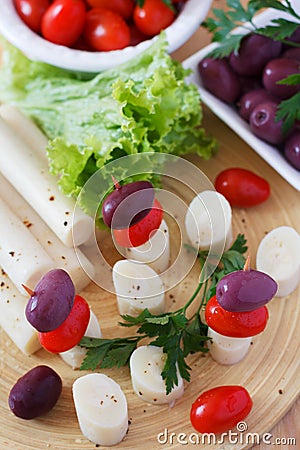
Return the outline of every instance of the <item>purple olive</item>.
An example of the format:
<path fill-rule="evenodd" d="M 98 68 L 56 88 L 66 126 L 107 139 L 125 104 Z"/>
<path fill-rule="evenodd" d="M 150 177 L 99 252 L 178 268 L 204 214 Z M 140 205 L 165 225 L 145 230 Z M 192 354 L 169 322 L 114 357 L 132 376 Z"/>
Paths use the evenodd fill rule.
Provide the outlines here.
<path fill-rule="evenodd" d="M 300 170 L 300 131 L 296 131 L 289 137 L 285 143 L 284 148 L 284 154 L 286 158 L 292 165 L 294 167 L 299 170 Z"/>
<path fill-rule="evenodd" d="M 256 89 L 248 92 L 241 97 L 238 103 L 240 116 L 247 121 L 249 121 L 251 113 L 256 106 L 267 101 L 274 101 L 274 97 L 264 89 L 260 88 L 261 89 Z"/>
<path fill-rule="evenodd" d="M 234 71 L 240 75 L 249 76 L 259 76 L 261 73 L 266 63 L 272 59 L 278 57 L 282 48 L 282 44 L 264 36 L 250 33 L 243 38 L 239 49 L 237 53 L 232 52 L 229 58 L 230 64 Z"/>
<path fill-rule="evenodd" d="M 115 190 L 107 196 L 103 204 L 102 209 L 103 219 L 106 225 L 114 229 L 123 229 L 135 224 L 145 217 L 149 212 L 153 206 L 155 193 L 152 184 L 148 181 L 138 181 L 123 185 L 117 186 Z"/>
<path fill-rule="evenodd" d="M 288 42 L 296 43 L 300 43 L 300 25 L 292 34 L 291 36 L 285 39 Z"/>
<path fill-rule="evenodd" d="M 59 375 L 51 368 L 45 365 L 41 365 L 35 367 L 20 377 L 10 391 L 8 400 L 9 406 L 13 413 L 18 417 L 28 420 L 38 417 L 50 411 L 55 405 L 60 396 L 62 389 L 62 381 Z"/>
<path fill-rule="evenodd" d="M 217 97 L 227 103 L 233 103 L 240 97 L 241 88 L 239 79 L 230 66 L 227 60 L 223 59 L 216 59 L 208 57 L 200 61 L 198 65 L 198 71 L 204 87 Z"/>
<path fill-rule="evenodd" d="M 269 101 L 259 104 L 252 110 L 249 121 L 251 129 L 255 135 L 264 140 L 272 144 L 277 145 L 281 144 L 284 140 L 284 135 L 282 131 L 282 120 L 278 121 L 275 120 L 278 104 L 272 101 Z"/>
<path fill-rule="evenodd" d="M 282 55 L 283 58 L 292 59 L 298 61 L 296 62 L 300 62 L 300 49 L 299 47 L 297 48 L 290 48 L 284 51 L 284 53 Z"/>
<path fill-rule="evenodd" d="M 269 62 L 265 67 L 263 73 L 263 84 L 267 91 L 273 95 L 281 99 L 286 99 L 294 95 L 300 91 L 300 84 L 295 85 L 279 84 L 277 83 L 290 75 L 296 74 L 300 74 L 300 66 L 299 62 L 291 59 L 285 58 L 276 58 Z"/>
<path fill-rule="evenodd" d="M 26 306 L 25 313 L 27 319 L 30 324 L 40 332 L 46 332 L 51 331 L 59 327 L 67 318 L 74 304 L 75 292 L 75 287 L 68 273 L 62 269 L 53 269 L 46 273 L 38 282 Z"/>
<path fill-rule="evenodd" d="M 264 272 L 250 269 L 252 270 L 237 270 L 226 275 L 217 283 L 216 296 L 218 302 L 225 310 L 235 312 L 241 312 L 252 311 L 261 307 L 268 303 L 276 294 L 278 286 L 275 280 Z"/>

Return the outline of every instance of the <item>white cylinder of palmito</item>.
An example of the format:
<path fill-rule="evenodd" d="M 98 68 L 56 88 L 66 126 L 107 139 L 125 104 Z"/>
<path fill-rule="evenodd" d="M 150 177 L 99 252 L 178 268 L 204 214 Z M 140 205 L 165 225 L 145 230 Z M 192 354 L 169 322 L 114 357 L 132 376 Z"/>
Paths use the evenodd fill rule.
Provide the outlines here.
<path fill-rule="evenodd" d="M 210 354 L 213 359 L 220 364 L 227 365 L 232 365 L 237 363 L 243 359 L 247 354 L 251 344 L 252 337 L 240 338 L 232 337 L 228 337 L 220 334 L 215 331 L 209 327 L 208 330 L 208 337 L 212 338 L 212 341 L 208 341 L 207 344 L 210 351 Z"/>
<path fill-rule="evenodd" d="M 145 243 L 141 245 L 136 247 L 126 248 L 126 257 L 129 259 L 147 264 L 155 270 L 158 274 L 166 271 L 169 266 L 170 262 L 170 242 L 169 229 L 167 224 L 165 220 L 162 220 L 160 227 L 152 233 L 149 240 Z"/>
<path fill-rule="evenodd" d="M 78 209 L 74 217 L 75 203 L 74 199 L 66 196 L 60 191 L 56 177 L 50 174 L 46 160 L 35 153 L 14 131 L 1 117 L 0 119 L 0 148 L 4 150 L 0 152 L 0 170 L 4 177 L 8 179 L 15 188 L 27 201 L 66 246 L 71 247 L 75 244 L 76 246 L 88 241 L 93 230 L 93 219 Z"/>
<path fill-rule="evenodd" d="M 278 283 L 277 297 L 283 297 L 288 295 L 296 289 L 300 281 L 300 235 L 293 227 L 287 226 L 280 226 L 270 231 L 262 240 L 259 245 L 257 253 L 256 262 L 257 269 L 270 275 Z"/>
<path fill-rule="evenodd" d="M 205 250 L 209 249 L 212 246 L 221 252 L 229 247 L 232 240 L 232 211 L 229 203 L 222 194 L 215 191 L 206 190 L 198 194 L 190 203 L 186 214 L 185 221 L 186 230 L 191 243 L 195 248 Z"/>
<path fill-rule="evenodd" d="M 128 314 L 136 316 L 142 312 L 146 308 L 153 314 L 162 314 L 165 310 L 165 296 L 163 283 L 159 275 L 149 266 L 145 264 L 129 260 L 119 260 L 113 267 L 113 282 L 116 294 L 118 308 L 121 315 Z"/>
<path fill-rule="evenodd" d="M 171 392 L 167 394 L 165 382 L 161 374 L 165 365 L 166 354 L 162 352 L 162 348 L 151 345 L 146 346 L 139 346 L 132 354 L 130 360 L 130 369 L 132 385 L 135 392 L 144 402 L 155 404 L 169 404 L 170 406 L 174 405 L 175 401 L 183 395 L 184 387 L 182 377 L 177 370 L 178 381 L 178 385 L 173 388 Z"/>
<path fill-rule="evenodd" d="M 126 398 L 120 386 L 114 380 L 103 374 L 97 373 L 93 373 L 82 376 L 74 381 L 72 389 L 74 403 L 79 424 L 82 434 L 88 439 L 98 445 L 103 446 L 111 446 L 117 444 L 122 441 L 126 434 L 128 429 L 128 410 Z"/>

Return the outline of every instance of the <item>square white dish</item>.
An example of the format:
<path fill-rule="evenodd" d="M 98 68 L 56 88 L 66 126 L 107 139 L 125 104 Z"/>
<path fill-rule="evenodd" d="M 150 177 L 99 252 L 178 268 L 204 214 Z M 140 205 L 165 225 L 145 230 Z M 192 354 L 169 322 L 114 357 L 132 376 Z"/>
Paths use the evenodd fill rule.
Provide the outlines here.
<path fill-rule="evenodd" d="M 198 87 L 203 103 L 207 105 L 211 110 L 215 114 L 225 123 L 250 146 L 275 170 L 289 183 L 300 192 L 300 172 L 290 165 L 281 154 L 278 149 L 255 136 L 252 132 L 249 125 L 241 118 L 233 106 L 227 104 L 217 98 L 205 89 L 202 84 L 197 68 L 198 63 L 219 44 L 212 43 L 194 54 L 183 62 L 184 67 L 192 69 L 192 74 L 188 77 L 188 81 L 192 82 Z M 268 9 L 256 17 L 254 21 L 256 25 L 261 26 L 265 25 L 273 19 L 279 17 L 287 17 L 287 15 L 273 9 Z M 244 29 L 240 28 L 235 31 L 245 33 Z"/>

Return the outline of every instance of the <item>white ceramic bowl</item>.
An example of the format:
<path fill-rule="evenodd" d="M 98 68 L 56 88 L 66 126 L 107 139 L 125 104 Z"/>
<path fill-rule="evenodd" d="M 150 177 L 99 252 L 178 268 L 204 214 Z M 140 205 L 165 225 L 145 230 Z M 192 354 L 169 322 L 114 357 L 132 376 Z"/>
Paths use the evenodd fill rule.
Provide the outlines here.
<path fill-rule="evenodd" d="M 44 39 L 29 29 L 23 22 L 18 15 L 15 9 L 13 0 L 0 0 L 0 33 L 10 42 L 24 53 L 30 59 L 43 62 L 66 69 L 84 72 L 97 72 L 114 67 L 132 58 L 150 46 L 154 38 L 144 41 L 137 45 L 124 48 L 126 49 L 107 52 L 91 52 L 71 49 L 63 46 L 54 44 Z M 174 22 L 165 30 L 168 43 L 168 51 L 171 52 L 175 50 L 185 43 L 196 30 L 205 18 L 211 6 L 212 0 L 188 0 L 180 13 Z"/>
<path fill-rule="evenodd" d="M 197 85 L 202 100 L 212 111 L 250 146 L 275 170 L 288 182 L 296 189 L 300 192 L 300 172 L 290 164 L 275 147 L 262 140 L 255 136 L 251 130 L 249 125 L 242 119 L 234 108 L 220 100 L 204 88 L 197 70 L 198 63 L 219 44 L 213 43 L 202 49 L 183 62 L 184 67 L 192 69 L 192 74 L 189 78 L 189 81 Z M 265 26 L 275 18 L 284 17 L 291 18 L 283 13 L 272 9 L 268 9 L 257 16 L 254 20 L 258 26 Z M 296 11 L 300 13 L 298 0 L 294 0 L 295 6 L 293 6 Z M 237 29 L 241 33 L 245 33 L 245 29 Z"/>

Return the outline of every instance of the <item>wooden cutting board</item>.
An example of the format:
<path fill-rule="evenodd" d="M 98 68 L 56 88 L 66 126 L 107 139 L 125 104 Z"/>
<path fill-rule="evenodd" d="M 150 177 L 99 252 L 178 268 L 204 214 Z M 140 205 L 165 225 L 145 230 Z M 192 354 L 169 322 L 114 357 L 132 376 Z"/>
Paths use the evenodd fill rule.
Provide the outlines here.
<path fill-rule="evenodd" d="M 115 448 L 137 450 L 142 447 L 146 449 L 168 449 L 183 448 L 177 439 L 180 433 L 185 433 L 187 438 L 194 432 L 189 421 L 189 411 L 192 403 L 201 391 L 215 386 L 227 384 L 240 384 L 246 387 L 253 397 L 254 407 L 247 419 L 248 432 L 261 434 L 269 431 L 289 409 L 299 393 L 300 287 L 292 295 L 283 299 L 274 299 L 269 306 L 270 320 L 265 332 L 254 339 L 250 352 L 242 362 L 233 366 L 220 366 L 208 356 L 192 355 L 188 361 L 192 368 L 192 380 L 186 386 L 184 395 L 171 410 L 165 406 L 148 405 L 135 396 L 132 390 L 128 368 L 103 371 L 120 383 L 128 399 L 130 423 L 127 437 Z M 73 450 L 94 449 L 95 445 L 82 436 L 77 421 L 70 388 L 74 380 L 86 372 L 73 371 L 59 357 L 43 351 L 26 358 L 0 330 L 0 375 L 1 379 L 0 396 L 0 449 L 28 450 L 40 449 Z M 215 136 L 220 144 L 220 151 L 212 160 L 205 162 L 194 156 L 187 159 L 198 165 L 212 181 L 219 172 L 226 167 L 239 166 L 253 170 L 270 182 L 272 195 L 266 203 L 251 209 L 234 209 L 233 214 L 233 224 L 234 234 L 240 232 L 246 235 L 253 262 L 260 241 L 267 232 L 280 225 L 291 225 L 300 233 L 300 221 L 299 194 L 224 124 L 204 107 L 204 124 L 207 131 Z M 63 380 L 63 393 L 56 406 L 48 415 L 29 422 L 14 417 L 7 405 L 8 393 L 14 382 L 26 371 L 38 364 L 48 364 L 60 374 Z M 83 293 L 99 318 L 104 336 L 111 337 L 122 333 L 117 324 L 119 318 L 114 297 L 92 283 Z M 173 298 L 167 296 L 168 307 L 174 308 L 186 301 L 195 286 L 198 273 L 196 270 L 172 292 Z M 174 56 L 182 60 L 208 43 L 208 36 L 200 30 Z M 204 449 L 231 449 L 248 448 L 252 446 L 251 440 L 249 445 L 228 443 L 216 445 L 198 445 Z M 168 442 L 164 444 L 158 442 L 157 435 L 168 429 Z M 102 242 L 108 252 L 111 248 L 111 239 L 105 235 Z M 214 6 L 221 7 L 226 1 L 214 0 Z M 191 443 L 184 448 L 196 448 Z M 175 433 L 172 440 L 171 433 Z"/>
<path fill-rule="evenodd" d="M 253 397 L 254 407 L 246 421 L 249 432 L 262 433 L 269 431 L 291 406 L 299 392 L 300 288 L 287 298 L 273 300 L 269 306 L 270 320 L 265 332 L 254 339 L 249 354 L 241 363 L 233 366 L 220 366 L 208 356 L 204 357 L 198 354 L 190 356 L 188 361 L 192 368 L 192 381 L 186 384 L 185 394 L 171 410 L 165 406 L 153 406 L 142 402 L 132 391 L 128 368 L 115 369 L 103 371 L 120 383 L 128 399 L 130 423 L 128 434 L 118 448 L 139 449 L 143 441 L 143 448 L 181 448 L 181 444 L 177 443 L 161 445 L 156 436 L 167 428 L 170 433 L 185 433 L 189 436 L 193 431 L 189 421 L 189 412 L 191 404 L 201 391 L 215 386 L 227 384 L 240 384 L 246 387 Z M 74 380 L 85 372 L 73 371 L 59 357 L 42 350 L 30 357 L 25 357 L 1 331 L 0 336 L 1 366 L 0 416 L 2 425 L 0 432 L 0 447 L 21 450 L 42 449 L 46 448 L 63 450 L 92 449 L 96 445 L 84 439 L 79 429 L 71 394 L 71 387 Z M 220 152 L 212 160 L 205 162 L 196 157 L 189 157 L 212 181 L 220 170 L 235 165 L 254 170 L 271 183 L 272 195 L 266 203 L 248 210 L 240 209 L 233 210 L 233 224 L 234 234 L 240 232 L 245 234 L 254 261 L 258 244 L 266 232 L 279 225 L 290 225 L 300 231 L 299 193 L 291 187 L 230 130 L 207 110 L 205 110 L 205 125 L 208 131 L 213 133 L 220 142 Z M 31 368 L 42 363 L 50 365 L 60 374 L 63 380 L 62 396 L 54 409 L 47 416 L 28 422 L 14 417 L 8 408 L 7 399 L 9 390 L 18 377 Z M 91 284 L 83 293 L 99 318 L 104 336 L 114 336 L 123 333 L 116 324 L 119 319 L 114 296 Z M 168 307 L 177 307 L 187 299 L 194 288 L 198 274 L 196 268 L 188 279 L 183 281 L 173 292 L 174 298 L 167 297 Z M 103 235 L 102 245 L 109 249 L 111 242 L 109 236 Z M 227 448 L 222 446 L 205 445 L 200 448 Z M 244 446 L 230 446 L 228 448 L 240 448 Z"/>

